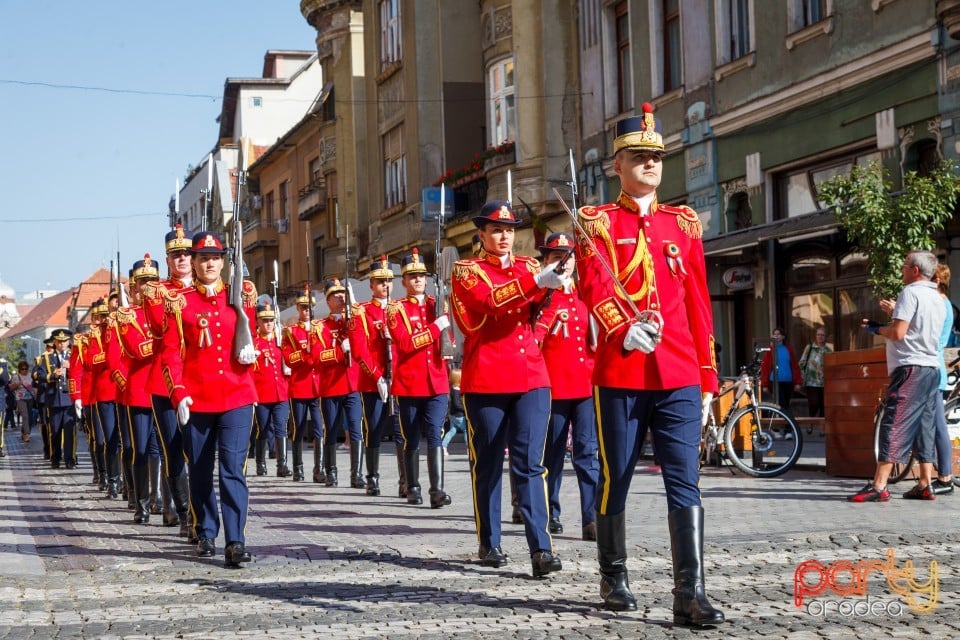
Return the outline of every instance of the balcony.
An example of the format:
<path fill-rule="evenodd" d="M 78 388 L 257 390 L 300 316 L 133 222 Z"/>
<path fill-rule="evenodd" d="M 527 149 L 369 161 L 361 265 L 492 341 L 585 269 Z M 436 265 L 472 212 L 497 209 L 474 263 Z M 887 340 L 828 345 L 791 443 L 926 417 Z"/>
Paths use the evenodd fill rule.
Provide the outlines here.
<path fill-rule="evenodd" d="M 266 247 L 274 247 L 278 246 L 278 233 L 275 221 L 271 222 L 261 222 L 258 218 L 244 227 L 243 242 L 245 254 Z"/>
<path fill-rule="evenodd" d="M 326 209 L 327 194 L 325 182 L 322 178 L 316 178 L 298 191 L 298 220 L 306 220 Z"/>

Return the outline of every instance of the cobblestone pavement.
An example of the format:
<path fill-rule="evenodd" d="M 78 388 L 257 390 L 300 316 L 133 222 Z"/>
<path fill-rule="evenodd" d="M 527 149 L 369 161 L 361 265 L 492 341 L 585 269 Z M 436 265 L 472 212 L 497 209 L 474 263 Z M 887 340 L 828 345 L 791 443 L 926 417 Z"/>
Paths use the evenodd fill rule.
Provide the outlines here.
<path fill-rule="evenodd" d="M 442 510 L 411 506 L 396 498 L 396 467 L 390 447 L 382 462 L 384 496 L 373 499 L 347 487 L 331 488 L 269 476 L 257 478 L 248 464 L 251 502 L 246 541 L 256 560 L 241 571 L 222 568 L 222 536 L 215 559 L 201 559 L 155 516 L 147 526 L 136 526 L 121 500 L 107 501 L 91 484 L 89 457 L 83 452 L 79 469 L 52 471 L 42 460 L 38 438 L 25 445 L 8 438 L 8 457 L 0 461 L 0 638 L 293 638 L 317 636 L 328 638 L 584 638 L 760 637 L 821 638 L 959 637 L 957 516 L 960 511 L 960 493 L 929 503 L 895 499 L 885 504 L 852 505 L 841 500 L 863 481 L 828 477 L 817 471 L 794 471 L 779 479 L 755 480 L 720 469 L 704 469 L 702 485 L 707 518 L 707 594 L 725 611 L 729 623 L 715 629 L 691 630 L 672 626 L 671 568 L 662 484 L 649 463 L 642 463 L 632 485 L 628 514 L 631 584 L 640 604 L 639 612 L 619 615 L 599 610 L 595 547 L 580 540 L 574 477 L 569 470 L 563 488 L 566 532 L 554 538 L 565 569 L 545 580 L 531 578 L 522 528 L 509 523 L 509 490 L 505 498 L 504 549 L 512 555 L 510 565 L 500 570 L 478 566 L 466 457 L 455 450 L 447 461 L 447 488 L 455 502 Z M 852 606 L 863 599 L 829 593 L 808 597 L 802 608 L 794 605 L 794 571 L 802 561 L 883 560 L 891 548 L 898 568 L 913 561 L 918 585 L 928 580 L 931 560 L 938 562 L 938 602 L 931 613 L 915 614 L 876 570 L 867 582 L 870 613 L 856 612 Z M 850 571 L 841 571 L 837 582 L 851 587 Z M 346 476 L 347 453 L 339 453 L 341 478 Z M 819 574 L 806 573 L 811 585 Z"/>

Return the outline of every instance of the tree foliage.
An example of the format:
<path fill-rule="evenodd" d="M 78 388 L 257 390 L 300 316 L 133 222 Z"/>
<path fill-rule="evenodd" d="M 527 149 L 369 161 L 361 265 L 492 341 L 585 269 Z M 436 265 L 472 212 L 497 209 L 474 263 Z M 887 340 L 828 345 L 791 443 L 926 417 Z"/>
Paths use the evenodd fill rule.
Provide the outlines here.
<path fill-rule="evenodd" d="M 878 299 L 895 298 L 902 286 L 900 266 L 905 255 L 912 250 L 934 250 L 936 234 L 942 230 L 952 214 L 954 204 L 960 191 L 960 180 L 951 161 L 942 162 L 932 173 L 922 177 L 913 171 L 905 173 L 903 191 L 894 194 L 887 170 L 876 160 L 867 166 L 855 166 L 848 175 L 838 176 L 821 184 L 818 189 L 821 201 L 836 210 L 838 222 L 855 248 L 866 255 L 869 261 L 868 281 Z"/>

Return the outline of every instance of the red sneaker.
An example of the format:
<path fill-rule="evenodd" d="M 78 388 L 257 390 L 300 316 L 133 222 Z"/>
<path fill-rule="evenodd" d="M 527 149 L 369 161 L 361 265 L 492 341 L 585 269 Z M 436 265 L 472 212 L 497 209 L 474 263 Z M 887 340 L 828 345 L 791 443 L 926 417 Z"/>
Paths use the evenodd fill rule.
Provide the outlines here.
<path fill-rule="evenodd" d="M 936 495 L 934 491 L 929 485 L 922 488 L 918 485 L 915 486 L 903 494 L 903 499 L 924 500 L 936 500 Z"/>
<path fill-rule="evenodd" d="M 848 497 L 848 501 L 857 503 L 868 502 L 885 502 L 890 500 L 890 494 L 887 488 L 881 490 L 877 490 L 872 483 L 868 483 L 859 491 L 855 494 Z"/>

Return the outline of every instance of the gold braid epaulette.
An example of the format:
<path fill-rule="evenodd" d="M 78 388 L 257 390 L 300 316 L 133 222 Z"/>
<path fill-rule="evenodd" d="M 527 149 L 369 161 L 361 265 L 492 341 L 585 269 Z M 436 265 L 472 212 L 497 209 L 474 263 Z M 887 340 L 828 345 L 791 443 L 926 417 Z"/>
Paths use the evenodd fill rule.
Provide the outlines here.
<path fill-rule="evenodd" d="M 594 206 L 585 206 L 578 209 L 578 214 L 581 224 L 586 232 L 593 237 L 607 237 L 607 231 L 610 227 L 610 218 L 606 211 Z"/>
<path fill-rule="evenodd" d="M 160 292 L 162 294 L 164 301 L 164 308 L 167 313 L 178 313 L 183 310 L 186 304 L 186 301 L 181 291 L 173 290 L 163 287 Z"/>
<path fill-rule="evenodd" d="M 694 239 L 701 239 L 703 234 L 703 229 L 702 224 L 696 212 L 686 205 L 681 205 L 675 208 L 677 211 L 676 215 L 678 227 L 687 235 Z M 669 208 L 674 210 L 674 207 Z"/>
<path fill-rule="evenodd" d="M 120 307 L 117 312 L 117 323 L 121 325 L 132 324 L 136 319 L 136 313 L 134 309 L 127 307 Z"/>
<path fill-rule="evenodd" d="M 542 269 L 541 263 L 536 258 L 527 256 L 516 256 L 516 261 L 527 263 L 528 269 L 531 273 L 535 275 L 539 273 Z"/>
<path fill-rule="evenodd" d="M 365 306 L 360 303 L 352 303 L 351 308 L 352 312 L 357 315 L 363 315 L 365 312 Z"/>
<path fill-rule="evenodd" d="M 151 300 L 156 300 L 160 295 L 161 286 L 158 281 L 148 281 L 142 285 L 141 292 L 144 298 Z"/>

